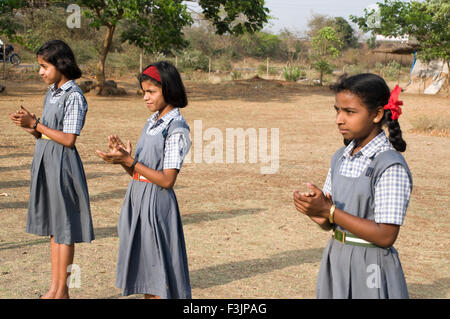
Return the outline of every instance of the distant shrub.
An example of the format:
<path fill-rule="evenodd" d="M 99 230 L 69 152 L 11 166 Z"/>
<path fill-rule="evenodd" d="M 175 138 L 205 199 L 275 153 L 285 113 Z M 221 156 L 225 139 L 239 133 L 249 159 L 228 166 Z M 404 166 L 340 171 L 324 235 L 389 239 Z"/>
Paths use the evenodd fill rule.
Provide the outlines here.
<path fill-rule="evenodd" d="M 305 78 L 306 76 L 306 71 L 297 66 L 285 66 L 283 69 L 283 76 L 285 80 L 294 82 L 302 78 Z"/>
<path fill-rule="evenodd" d="M 237 71 L 238 70 L 234 70 L 231 72 L 231 76 L 232 80 L 237 80 L 242 78 L 242 76 L 241 72 Z"/>
<path fill-rule="evenodd" d="M 232 69 L 231 57 L 225 55 L 221 55 L 221 56 L 215 59 L 213 64 L 214 70 L 218 70 L 224 72 L 231 71 Z"/>
<path fill-rule="evenodd" d="M 367 68 L 365 65 L 361 64 L 352 64 L 350 65 L 346 65 L 344 70 L 346 74 L 353 75 L 363 73 L 365 73 L 367 69 Z"/>
<path fill-rule="evenodd" d="M 398 77 L 402 67 L 400 63 L 394 60 L 392 60 L 385 64 L 378 62 L 375 65 L 375 72 L 386 78 L 391 79 L 397 78 Z"/>
<path fill-rule="evenodd" d="M 394 61 L 390 61 L 386 66 L 384 73 L 385 76 L 389 78 L 396 78 L 398 75 L 401 69 L 401 64 L 396 61 L 392 60 Z"/>
<path fill-rule="evenodd" d="M 258 74 L 261 75 L 266 75 L 267 73 L 267 65 L 265 64 L 259 64 L 258 67 Z M 278 75 L 279 74 L 279 70 L 277 67 L 273 66 L 269 66 L 268 74 L 272 76 Z"/>
<path fill-rule="evenodd" d="M 179 62 L 180 67 L 184 70 L 197 70 L 208 71 L 209 67 L 209 58 L 199 50 L 193 50 L 191 51 L 184 51 L 182 56 Z"/>

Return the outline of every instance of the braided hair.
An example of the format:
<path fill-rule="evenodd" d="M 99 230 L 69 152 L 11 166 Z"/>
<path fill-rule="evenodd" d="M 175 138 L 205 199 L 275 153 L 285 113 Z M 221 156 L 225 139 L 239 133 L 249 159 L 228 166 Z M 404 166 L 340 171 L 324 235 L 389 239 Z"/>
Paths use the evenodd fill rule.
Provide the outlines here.
<path fill-rule="evenodd" d="M 345 74 L 339 77 L 338 81 L 330 86 L 330 89 L 336 94 L 343 91 L 348 91 L 358 96 L 366 107 L 371 111 L 375 111 L 380 107 L 382 107 L 388 104 L 391 93 L 384 79 L 377 75 L 369 73 L 364 73 L 352 76 L 348 76 Z M 400 152 L 404 152 L 406 149 L 406 143 L 403 139 L 398 119 L 393 120 L 391 110 L 385 108 L 383 118 L 380 123 L 381 126 L 385 125 L 388 129 L 389 136 L 389 140 L 395 149 Z M 348 146 L 349 141 L 344 140 L 344 144 Z"/>

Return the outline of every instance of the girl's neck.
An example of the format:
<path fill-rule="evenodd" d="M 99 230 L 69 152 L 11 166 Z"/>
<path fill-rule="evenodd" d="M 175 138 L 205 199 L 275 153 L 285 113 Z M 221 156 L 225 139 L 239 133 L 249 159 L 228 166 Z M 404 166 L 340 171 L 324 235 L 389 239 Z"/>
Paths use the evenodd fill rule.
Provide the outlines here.
<path fill-rule="evenodd" d="M 354 155 L 358 152 L 364 147 L 372 140 L 382 132 L 382 131 L 381 127 L 377 127 L 377 128 L 371 131 L 365 138 L 359 139 L 355 139 L 355 145 L 352 151 L 352 155 Z"/>
<path fill-rule="evenodd" d="M 162 119 L 161 118 L 175 108 L 171 105 L 169 104 L 167 105 L 161 110 L 159 112 L 158 116 L 156 120 Z"/>
<path fill-rule="evenodd" d="M 67 78 L 63 75 L 62 75 L 60 79 L 54 83 L 56 87 L 56 89 L 58 89 L 63 85 L 69 81 L 71 80 Z"/>

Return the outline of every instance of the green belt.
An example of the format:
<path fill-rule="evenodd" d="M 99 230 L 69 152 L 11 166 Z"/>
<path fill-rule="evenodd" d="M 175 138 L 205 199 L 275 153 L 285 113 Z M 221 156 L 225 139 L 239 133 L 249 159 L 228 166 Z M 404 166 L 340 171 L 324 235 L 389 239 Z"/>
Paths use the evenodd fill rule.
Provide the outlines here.
<path fill-rule="evenodd" d="M 344 232 L 337 229 L 335 229 L 333 233 L 333 238 L 336 240 L 342 242 L 340 243 L 347 244 L 357 246 L 370 247 L 379 248 L 379 246 L 359 238 L 356 236 L 350 233 Z"/>

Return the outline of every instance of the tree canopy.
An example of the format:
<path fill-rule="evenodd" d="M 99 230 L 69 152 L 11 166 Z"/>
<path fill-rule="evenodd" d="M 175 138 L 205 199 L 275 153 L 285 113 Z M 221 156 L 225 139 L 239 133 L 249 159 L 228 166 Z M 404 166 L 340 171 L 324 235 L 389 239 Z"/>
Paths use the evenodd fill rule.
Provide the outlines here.
<path fill-rule="evenodd" d="M 264 0 L 247 0 L 243 1 L 223 0 L 203 0 L 193 1 L 171 0 L 132 0 L 128 1 L 112 0 L 78 0 L 79 4 L 90 9 L 84 14 L 93 20 L 91 25 L 97 28 L 103 26 L 107 28 L 103 45 L 100 51 L 96 74 L 97 81 L 101 84 L 105 82 L 104 70 L 105 60 L 110 48 L 115 29 L 118 23 L 122 23 L 127 27 L 120 36 L 122 42 L 127 41 L 149 52 L 166 52 L 173 49 L 184 48 L 187 44 L 183 37 L 183 28 L 193 22 L 192 17 L 188 11 L 186 2 L 196 2 L 203 10 L 203 14 L 206 19 L 212 22 L 218 34 L 241 34 L 245 32 L 253 32 L 262 28 L 267 19 L 268 9 L 264 7 Z"/>
<path fill-rule="evenodd" d="M 105 62 L 117 30 L 121 30 L 118 38 L 122 42 L 128 42 L 150 53 L 164 53 L 185 48 L 188 44 L 183 33 L 185 27 L 191 25 L 194 21 L 193 13 L 188 10 L 188 2 L 196 2 L 202 11 L 201 15 L 204 19 L 211 22 L 215 33 L 238 35 L 258 31 L 267 23 L 269 10 L 264 6 L 264 0 L 244 0 L 240 1 L 228 0 L 197 0 L 193 1 L 173 0 L 74 0 L 73 3 L 80 6 L 84 17 L 89 23 L 89 27 L 105 32 L 103 41 L 96 49 L 99 55 L 96 71 L 97 82 L 102 86 L 105 82 Z M 1 0 L 0 5 L 0 34 L 5 35 L 12 41 L 23 41 L 24 35 L 19 36 L 21 28 L 16 22 L 17 14 L 26 11 L 31 7 L 43 8 L 59 4 L 57 0 L 34 1 L 28 0 Z"/>
<path fill-rule="evenodd" d="M 405 2 L 397 0 L 384 0 L 384 2 L 378 2 L 378 13 L 375 9 L 369 10 L 366 9 L 362 17 L 351 16 L 351 20 L 356 23 L 365 32 L 372 32 L 376 34 L 395 37 L 402 36 L 409 36 L 410 40 L 418 41 L 419 49 L 419 54 L 423 60 L 439 59 L 443 59 L 448 62 L 450 57 L 450 2 L 447 0 L 430 0 Z"/>

